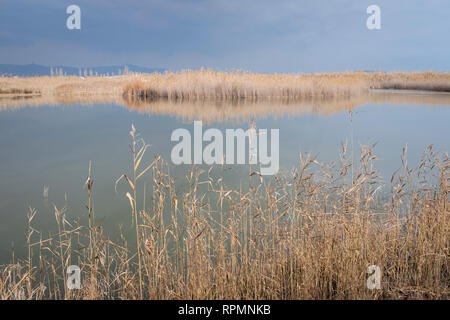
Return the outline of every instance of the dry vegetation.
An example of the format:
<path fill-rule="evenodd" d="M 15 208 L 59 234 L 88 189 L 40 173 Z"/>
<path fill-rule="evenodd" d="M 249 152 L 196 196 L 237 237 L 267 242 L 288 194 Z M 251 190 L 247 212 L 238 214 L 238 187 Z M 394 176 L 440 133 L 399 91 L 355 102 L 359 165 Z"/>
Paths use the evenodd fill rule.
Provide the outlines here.
<path fill-rule="evenodd" d="M 345 98 L 358 96 L 367 93 L 369 89 L 405 89 L 450 92 L 450 74 L 433 72 L 419 73 L 373 73 L 355 72 L 320 74 L 258 74 L 238 72 L 233 73 L 217 72 L 205 70 L 174 73 L 168 73 L 163 75 L 157 74 L 150 78 L 139 78 L 127 84 L 124 89 L 124 94 L 126 98 L 151 100 L 162 99 L 190 101 L 205 100 L 233 100 L 244 99 L 248 100 L 273 99 L 292 100 L 296 101 L 314 98 Z"/>
<path fill-rule="evenodd" d="M 237 73 L 216 72 L 208 70 L 202 70 L 160 75 L 156 75 L 151 79 L 138 80 L 127 85 L 124 90 L 124 96 L 145 99 L 167 98 L 173 100 L 194 100 L 215 99 L 228 100 L 245 99 L 254 100 L 265 98 L 304 99 L 314 97 L 347 97 L 360 94 L 368 90 L 367 83 L 361 80 L 362 74 L 356 73 L 301 75 L 274 74 L 270 75 L 235 72 Z"/>
<path fill-rule="evenodd" d="M 406 90 L 419 90 L 441 92 L 450 92 L 450 74 L 446 73 L 428 72 L 424 73 L 416 72 L 410 73 L 401 73 L 381 74 L 377 74 L 373 79 L 375 89 L 376 88 L 383 89 Z"/>
<path fill-rule="evenodd" d="M 448 155 L 435 154 L 431 146 L 424 152 L 423 159 L 415 169 L 409 167 L 403 149 L 401 169 L 385 182 L 381 181 L 374 167 L 375 156 L 372 146 L 362 148 L 359 160 L 351 163 L 347 149 L 343 144 L 339 164 L 321 163 L 307 155 L 301 156 L 298 167 L 291 172 L 278 175 L 271 181 L 264 180 L 250 167 L 247 191 L 229 188 L 221 181 L 225 168 L 218 166 L 206 171 L 194 166 L 185 178 L 185 189 L 178 188 L 166 163 L 158 157 L 149 165 L 144 156 L 148 145 L 131 129 L 132 172 L 116 180 L 116 187 L 130 205 L 130 211 L 136 234 L 134 246 L 125 240 L 114 242 L 107 237 L 96 220 L 92 196 L 93 178 L 89 172 L 86 183 L 87 195 L 88 227 L 65 220 L 65 209 L 55 208 L 57 231 L 47 240 L 33 228 L 34 210 L 30 209 L 26 235 L 29 249 L 27 258 L 2 267 L 0 275 L 0 299 L 309 299 L 450 299 L 450 219 L 448 205 L 450 166 Z M 82 272 L 82 290 L 69 290 L 65 284 L 66 268 L 72 264 L 80 265 Z M 374 264 L 382 269 L 382 290 L 366 289 L 367 267 Z M 145 178 L 152 191 L 146 206 L 140 187 Z"/>
<path fill-rule="evenodd" d="M 31 94 L 54 97 L 118 97 L 123 96 L 128 99 L 164 99 L 189 101 L 211 99 L 231 100 L 242 99 L 253 100 L 269 98 L 273 99 L 296 100 L 316 98 L 347 97 L 356 96 L 367 93 L 369 89 L 398 89 L 427 90 L 445 92 L 450 92 L 450 74 L 434 72 L 400 73 L 377 73 L 355 72 L 312 74 L 258 74 L 243 72 L 218 72 L 204 69 L 195 71 L 168 72 L 164 74 L 130 74 L 109 77 L 101 76 L 91 76 L 85 77 L 69 76 L 10 78 L 0 78 L 0 94 L 25 92 Z"/>

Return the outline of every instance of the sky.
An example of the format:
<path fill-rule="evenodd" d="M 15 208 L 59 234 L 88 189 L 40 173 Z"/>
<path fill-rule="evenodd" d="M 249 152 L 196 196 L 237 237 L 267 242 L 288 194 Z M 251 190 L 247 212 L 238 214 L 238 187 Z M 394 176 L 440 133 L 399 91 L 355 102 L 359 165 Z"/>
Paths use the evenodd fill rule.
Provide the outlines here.
<path fill-rule="evenodd" d="M 251 72 L 274 73 L 325 72 L 364 70 L 401 71 L 450 71 L 450 1 L 446 0 L 352 0 L 279 0 L 151 0 L 147 1 L 137 0 L 70 0 L 0 0 L 0 64 L 27 64 L 60 65 L 80 67 L 132 64 L 148 67 L 158 67 L 173 70 L 207 68 L 222 70 L 240 69 Z M 66 26 L 67 15 L 66 8 L 73 3 L 81 8 L 81 30 L 69 30 Z M 374 4 L 381 8 L 381 30 L 369 30 L 366 25 L 368 6 Z"/>

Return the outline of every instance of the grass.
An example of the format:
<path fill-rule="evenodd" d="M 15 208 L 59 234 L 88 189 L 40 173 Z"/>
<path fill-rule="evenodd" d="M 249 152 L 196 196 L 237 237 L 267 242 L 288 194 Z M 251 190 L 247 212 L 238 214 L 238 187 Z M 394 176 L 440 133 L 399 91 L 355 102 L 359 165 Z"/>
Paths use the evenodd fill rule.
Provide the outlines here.
<path fill-rule="evenodd" d="M 441 92 L 450 92 L 450 73 L 424 72 L 425 73 L 416 72 L 412 72 L 410 73 L 401 73 L 381 74 L 377 74 L 372 80 L 375 88 L 384 89 L 407 90 L 417 90 Z"/>
<path fill-rule="evenodd" d="M 350 73 L 303 75 L 274 74 L 270 75 L 239 72 L 216 72 L 209 70 L 200 70 L 198 71 L 188 71 L 163 75 L 156 75 L 150 79 L 137 80 L 127 85 L 124 89 L 125 97 L 145 99 L 151 99 L 164 98 L 172 100 L 202 100 L 209 99 L 232 100 L 241 99 L 256 100 L 264 98 L 304 99 L 314 97 L 347 97 L 360 94 L 368 90 L 367 83 L 361 80 L 362 75 L 358 73 Z"/>
<path fill-rule="evenodd" d="M 176 72 L 168 72 L 164 74 L 130 74 L 109 77 L 101 76 L 80 77 L 76 76 L 49 76 L 10 78 L 4 77 L 0 78 L 0 96 L 4 93 L 16 93 L 20 95 L 26 92 L 59 99 L 98 97 L 123 97 L 128 100 L 145 99 L 149 100 L 164 99 L 188 101 L 208 100 L 233 100 L 244 99 L 253 101 L 257 100 L 272 99 L 297 100 L 316 98 L 346 98 L 358 96 L 367 93 L 369 89 L 397 89 L 426 90 L 444 92 L 450 92 L 450 74 L 434 72 L 389 73 L 377 72 L 373 73 L 355 72 L 303 74 L 260 74 L 244 72 L 219 72 L 201 69 Z"/>
<path fill-rule="evenodd" d="M 168 165 L 159 157 L 147 162 L 145 158 L 146 144 L 133 127 L 131 131 L 131 170 L 116 181 L 116 189 L 130 205 L 130 214 L 136 237 L 112 242 L 95 219 L 92 177 L 90 167 L 86 183 L 88 222 L 87 227 L 65 219 L 65 208 L 54 208 L 57 231 L 46 239 L 32 227 L 36 210 L 29 210 L 27 231 L 28 257 L 2 267 L 0 271 L 0 299 L 446 299 L 450 298 L 450 218 L 448 204 L 450 165 L 447 154 L 436 154 L 431 145 L 426 149 L 419 164 L 412 169 L 407 163 L 406 148 L 402 153 L 401 168 L 386 182 L 379 178 L 374 164 L 376 157 L 372 146 L 362 147 L 358 161 L 352 162 L 346 145 L 342 145 L 339 163 L 322 163 L 308 155 L 300 155 L 298 167 L 289 172 L 281 173 L 271 180 L 263 179 L 250 167 L 247 190 L 226 187 L 221 178 L 227 169 L 219 165 L 206 171 L 199 167 L 193 167 L 187 172 L 182 190 L 177 185 Z M 65 286 L 66 269 L 72 263 L 81 267 L 82 290 L 70 290 Z M 374 264 L 382 268 L 381 290 L 370 290 L 366 288 L 367 267 Z M 147 200 L 142 189 L 143 178 L 151 195 Z"/>

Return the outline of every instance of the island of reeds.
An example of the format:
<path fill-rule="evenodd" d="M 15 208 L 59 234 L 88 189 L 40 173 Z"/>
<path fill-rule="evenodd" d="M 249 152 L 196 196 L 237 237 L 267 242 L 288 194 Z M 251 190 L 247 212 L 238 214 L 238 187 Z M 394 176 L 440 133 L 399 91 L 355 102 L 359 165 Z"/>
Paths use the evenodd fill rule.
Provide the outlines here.
<path fill-rule="evenodd" d="M 46 76 L 17 78 L 13 77 L 0 77 L 0 97 L 26 95 L 30 96 L 85 97 L 115 97 L 122 96 L 128 99 L 164 99 L 189 101 L 214 99 L 227 100 L 236 100 L 240 99 L 253 100 L 275 99 L 298 100 L 314 97 L 323 98 L 356 96 L 367 92 L 371 89 L 420 90 L 443 92 L 450 92 L 450 73 L 426 72 L 393 73 L 375 72 L 353 72 L 302 74 L 259 74 L 239 71 L 231 72 L 219 72 L 201 69 L 201 70 L 145 74 L 126 74 L 118 76 Z"/>

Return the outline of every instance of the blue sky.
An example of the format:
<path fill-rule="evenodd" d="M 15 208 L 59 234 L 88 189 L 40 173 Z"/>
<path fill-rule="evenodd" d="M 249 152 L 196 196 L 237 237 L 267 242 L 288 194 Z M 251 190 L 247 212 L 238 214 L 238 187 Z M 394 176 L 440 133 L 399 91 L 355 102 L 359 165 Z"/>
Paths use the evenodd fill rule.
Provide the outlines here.
<path fill-rule="evenodd" d="M 318 1 L 302 0 L 284 1 L 262 0 L 183 0 L 127 0 L 64 1 L 58 0 L 0 0 L 0 63 L 59 65 L 82 67 L 123 64 L 135 64 L 147 67 L 161 67 L 174 70 L 206 67 L 223 70 L 235 68 L 255 72 L 273 73 L 320 72 L 358 70 L 383 70 L 387 71 L 428 70 L 450 71 L 450 0 L 415 1 L 411 0 L 338 0 Z M 366 7 L 374 3 L 381 7 L 381 30 L 370 31 L 366 27 Z M 66 7 L 74 3 L 81 8 L 81 30 L 67 30 L 66 25 Z"/>

